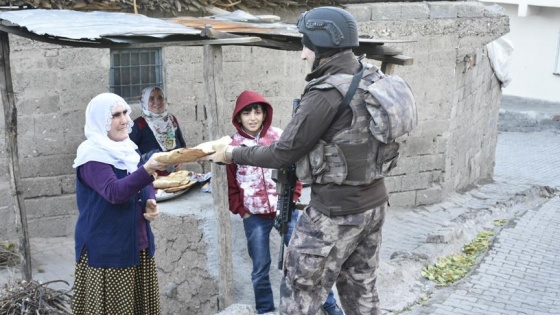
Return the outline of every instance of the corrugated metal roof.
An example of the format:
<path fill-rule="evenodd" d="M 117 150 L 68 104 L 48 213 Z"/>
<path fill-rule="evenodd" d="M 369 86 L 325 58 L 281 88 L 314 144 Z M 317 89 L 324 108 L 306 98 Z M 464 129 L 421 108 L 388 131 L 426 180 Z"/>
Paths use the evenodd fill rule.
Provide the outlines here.
<path fill-rule="evenodd" d="M 254 16 L 243 11 L 237 11 L 222 15 L 204 18 L 184 17 L 169 19 L 152 18 L 138 14 L 97 11 L 90 12 L 62 10 L 31 9 L 27 10 L 8 11 L 0 13 L 0 30 L 36 40 L 62 45 L 85 47 L 129 47 L 183 45 L 202 45 L 207 43 L 237 45 L 250 45 L 282 50 L 298 50 L 302 49 L 301 36 L 295 25 L 277 22 L 278 18 L 270 17 Z M 386 43 L 403 41 L 371 39 L 360 39 L 360 47 L 354 49 L 355 53 L 360 55 L 365 53 L 369 56 L 390 56 L 400 54 L 400 50 L 382 45 Z"/>
<path fill-rule="evenodd" d="M 200 31 L 195 29 L 160 19 L 152 18 L 137 14 L 105 12 L 100 11 L 90 12 L 84 12 L 68 10 L 56 10 L 35 9 L 29 10 L 8 11 L 0 13 L 1 24 L 6 25 L 5 21 L 22 27 L 35 34 L 78 40 L 84 39 L 89 40 L 94 40 L 116 36 L 144 36 L 162 38 L 172 35 L 199 35 Z"/>

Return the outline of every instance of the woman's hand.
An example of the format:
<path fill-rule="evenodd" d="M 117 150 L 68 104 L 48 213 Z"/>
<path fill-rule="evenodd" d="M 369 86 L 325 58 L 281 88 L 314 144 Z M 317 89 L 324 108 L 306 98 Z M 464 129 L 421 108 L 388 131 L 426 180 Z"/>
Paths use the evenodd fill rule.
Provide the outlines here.
<path fill-rule="evenodd" d="M 155 199 L 148 199 L 146 204 L 145 213 L 143 214 L 145 219 L 151 222 L 155 220 L 159 213 L 157 203 Z"/>
<path fill-rule="evenodd" d="M 149 159 L 143 166 L 148 173 L 152 175 L 158 170 L 165 170 L 170 164 L 160 162 L 160 161 L 156 160 L 157 156 L 163 154 L 158 152 L 151 155 Z"/>

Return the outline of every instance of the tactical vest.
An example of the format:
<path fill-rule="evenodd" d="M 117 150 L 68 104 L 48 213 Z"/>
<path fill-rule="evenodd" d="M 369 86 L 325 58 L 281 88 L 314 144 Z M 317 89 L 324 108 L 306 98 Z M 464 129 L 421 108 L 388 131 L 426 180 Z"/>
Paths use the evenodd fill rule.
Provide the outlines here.
<path fill-rule="evenodd" d="M 298 179 L 304 183 L 326 184 L 331 183 L 356 186 L 370 184 L 376 179 L 383 177 L 395 166 L 398 155 L 399 144 L 393 141 L 386 143 L 382 143 L 375 138 L 370 130 L 370 125 L 372 121 L 372 117 L 366 107 L 364 99 L 364 94 L 370 84 L 386 77 L 376 66 L 368 64 L 356 91 L 349 105 L 353 113 L 351 126 L 336 133 L 330 143 L 320 140 L 311 151 L 297 162 L 296 169 Z M 337 74 L 323 77 L 309 83 L 305 92 L 312 90 L 326 90 L 335 88 L 345 97 L 354 75 L 344 74 Z"/>

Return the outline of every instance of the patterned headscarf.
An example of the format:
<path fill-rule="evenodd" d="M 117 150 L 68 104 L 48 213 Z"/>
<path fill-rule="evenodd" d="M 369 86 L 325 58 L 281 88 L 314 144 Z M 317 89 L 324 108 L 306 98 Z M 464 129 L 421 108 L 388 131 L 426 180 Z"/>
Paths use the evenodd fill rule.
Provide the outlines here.
<path fill-rule="evenodd" d="M 175 134 L 176 128 L 173 123 L 172 115 L 168 113 L 167 106 L 164 99 L 164 111 L 160 114 L 156 114 L 150 111 L 149 110 L 149 99 L 153 90 L 157 89 L 163 92 L 161 88 L 157 86 L 149 86 L 144 89 L 141 95 L 142 115 L 153 133 L 158 143 L 163 151 L 168 151 L 174 149 L 176 145 L 176 139 Z"/>
<path fill-rule="evenodd" d="M 93 98 L 87 106 L 85 115 L 86 119 L 84 130 L 86 140 L 80 144 L 77 150 L 77 155 L 72 168 L 76 168 L 90 161 L 95 161 L 113 165 L 116 169 L 126 170 L 130 173 L 134 172 L 138 167 L 140 156 L 136 150 L 137 148 L 136 144 L 128 138 L 122 141 L 113 141 L 108 137 L 108 133 L 111 129 L 112 116 L 117 105 L 123 105 L 127 111 L 126 116 L 128 123 L 128 132 L 131 133 L 133 122 L 130 116 L 131 108 L 124 99 L 117 95 L 112 93 L 102 93 Z"/>

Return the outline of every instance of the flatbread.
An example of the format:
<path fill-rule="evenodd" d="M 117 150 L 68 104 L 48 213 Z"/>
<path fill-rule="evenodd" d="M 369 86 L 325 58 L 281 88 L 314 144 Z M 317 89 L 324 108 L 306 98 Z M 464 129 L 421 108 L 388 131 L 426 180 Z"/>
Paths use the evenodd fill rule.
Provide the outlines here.
<path fill-rule="evenodd" d="M 179 170 L 171 173 L 167 176 L 161 176 L 154 180 L 153 184 L 155 189 L 165 189 L 185 185 L 189 183 L 192 173 L 186 170 Z"/>
<path fill-rule="evenodd" d="M 187 189 L 191 187 L 198 182 L 194 181 L 191 181 L 186 184 L 179 186 L 168 188 L 163 189 L 164 192 L 168 193 L 172 193 Z"/>
<path fill-rule="evenodd" d="M 204 151 L 215 151 L 217 145 L 223 144 L 228 145 L 232 142 L 232 138 L 229 136 L 225 136 L 217 140 L 205 142 L 198 145 L 194 148 L 201 149 Z"/>
<path fill-rule="evenodd" d="M 214 153 L 214 150 L 206 150 L 199 148 L 181 148 L 177 149 L 167 152 L 163 152 L 159 153 L 155 158 L 157 161 L 168 164 L 177 164 L 184 163 L 193 162 L 203 157 Z"/>
<path fill-rule="evenodd" d="M 193 148 L 183 148 L 177 149 L 167 152 L 162 152 L 156 153 L 155 158 L 157 161 L 168 164 L 177 164 L 184 163 L 193 162 L 201 158 L 215 153 L 215 146 L 223 144 L 228 145 L 232 142 L 232 138 L 228 136 L 225 136 L 217 140 L 205 142 L 200 144 Z"/>

